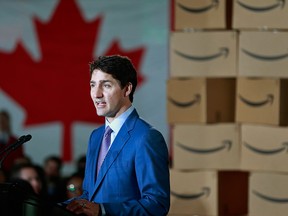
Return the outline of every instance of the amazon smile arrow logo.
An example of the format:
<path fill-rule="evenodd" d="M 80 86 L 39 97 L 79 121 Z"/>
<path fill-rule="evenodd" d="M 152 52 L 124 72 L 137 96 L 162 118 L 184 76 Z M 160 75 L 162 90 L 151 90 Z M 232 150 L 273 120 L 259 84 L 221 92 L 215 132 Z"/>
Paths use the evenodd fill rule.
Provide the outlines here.
<path fill-rule="evenodd" d="M 190 101 L 186 102 L 179 102 L 169 97 L 168 100 L 173 104 L 178 107 L 185 108 L 193 106 L 195 104 L 200 103 L 201 97 L 201 95 L 199 94 L 195 94 L 194 97 L 194 99 Z"/>
<path fill-rule="evenodd" d="M 188 147 L 178 142 L 175 144 L 179 147 L 183 149 L 192 153 L 201 154 L 207 154 L 216 152 L 220 151 L 224 149 L 227 149 L 227 151 L 231 151 L 230 150 L 232 146 L 232 141 L 228 140 L 225 140 L 223 141 L 221 146 L 209 149 L 198 149 L 190 147 Z"/>
<path fill-rule="evenodd" d="M 220 57 L 224 56 L 224 58 L 228 58 L 227 57 L 229 53 L 229 49 L 224 47 L 222 48 L 220 48 L 218 53 L 213 54 L 205 56 L 196 56 L 185 54 L 179 51 L 175 50 L 174 51 L 176 54 L 180 56 L 189 60 L 196 61 L 210 61 Z"/>
<path fill-rule="evenodd" d="M 256 153 L 265 155 L 269 155 L 281 153 L 281 152 L 286 151 L 287 154 L 288 150 L 288 143 L 286 142 L 285 142 L 281 145 L 283 146 L 276 149 L 265 150 L 254 147 L 251 145 L 245 142 L 244 141 L 244 146 L 250 150 Z"/>
<path fill-rule="evenodd" d="M 238 0 L 237 3 L 242 7 L 247 10 L 254 12 L 266 12 L 277 8 L 278 7 L 282 9 L 284 8 L 285 4 L 285 0 L 276 0 L 275 4 L 273 4 L 262 7 L 251 6 L 244 3 Z"/>
<path fill-rule="evenodd" d="M 283 204 L 287 204 L 288 202 L 288 198 L 278 198 L 265 195 L 255 190 L 252 190 L 252 193 L 258 197 L 264 200 L 271 202 Z"/>
<path fill-rule="evenodd" d="M 210 193 L 210 188 L 208 187 L 203 187 L 201 192 L 194 194 L 180 194 L 172 191 L 170 192 L 171 194 L 172 195 L 178 198 L 183 199 L 198 199 L 202 197 L 206 197 L 204 196 L 208 197 Z"/>
<path fill-rule="evenodd" d="M 211 4 L 207 6 L 199 8 L 190 8 L 185 6 L 180 3 L 177 4 L 179 8 L 180 8 L 185 11 L 191 13 L 203 13 L 208 11 L 214 8 L 217 8 L 219 4 L 219 0 L 212 0 Z"/>
<path fill-rule="evenodd" d="M 243 96 L 239 95 L 240 100 L 244 103 L 248 105 L 248 106 L 257 107 L 263 106 L 270 103 L 272 106 L 274 97 L 272 94 L 268 94 L 267 97 L 268 98 L 262 101 L 260 101 L 254 102 L 244 98 Z"/>
<path fill-rule="evenodd" d="M 241 49 L 242 52 L 249 56 L 258 60 L 267 61 L 275 61 L 284 59 L 288 57 L 288 53 L 281 54 L 273 56 L 269 56 L 259 55 L 251 52 L 245 49 Z"/>

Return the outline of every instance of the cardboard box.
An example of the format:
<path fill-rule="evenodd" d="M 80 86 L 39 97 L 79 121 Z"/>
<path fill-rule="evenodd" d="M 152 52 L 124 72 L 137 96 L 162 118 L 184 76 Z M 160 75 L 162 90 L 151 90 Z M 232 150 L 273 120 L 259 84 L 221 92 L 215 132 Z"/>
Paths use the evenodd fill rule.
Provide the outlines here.
<path fill-rule="evenodd" d="M 241 168 L 245 170 L 253 171 L 288 172 L 288 159 L 287 155 L 288 149 L 288 127 L 284 127 L 263 125 L 252 125 L 243 124 L 241 127 Z"/>
<path fill-rule="evenodd" d="M 235 31 L 203 31 L 199 32 L 172 32 L 170 35 L 170 76 L 173 77 L 236 77 L 237 73 L 237 55 L 238 51 L 237 47 L 238 33 Z"/>
<path fill-rule="evenodd" d="M 273 125 L 284 126 L 288 125 L 288 86 L 287 79 L 271 78 L 248 78 L 240 77 L 237 79 L 236 114 L 236 121 L 243 123 L 252 123 Z"/>
<path fill-rule="evenodd" d="M 239 125 L 231 123 L 225 124 L 218 124 L 178 124 L 173 127 L 173 149 L 172 164 L 173 168 L 182 170 L 201 169 L 234 170 L 240 169 L 240 145 L 239 141 L 240 137 L 240 129 Z"/>
<path fill-rule="evenodd" d="M 257 0 L 233 0 L 233 29 L 245 29 L 250 28 L 257 29 L 261 28 L 265 29 L 269 28 L 274 29 L 274 28 L 283 29 L 288 29 L 288 5 L 283 1 Z"/>
<path fill-rule="evenodd" d="M 174 170 L 170 170 L 170 174 L 171 200 L 169 215 L 173 214 L 175 215 L 180 214 L 190 214 L 217 215 L 218 211 L 218 205 L 217 207 L 218 199 L 218 184 L 217 171 L 182 172 Z"/>
<path fill-rule="evenodd" d="M 172 0 L 172 8 L 174 16 L 172 19 L 174 26 L 173 30 L 181 30 L 189 28 L 204 29 L 226 29 L 226 0 L 213 1 L 209 0 Z"/>
<path fill-rule="evenodd" d="M 250 174 L 249 181 L 249 216 L 277 216 L 287 216 L 288 208 L 288 175 L 281 173 L 276 173 L 254 172 Z"/>
<path fill-rule="evenodd" d="M 239 76 L 254 77 L 264 77 L 283 78 L 288 77 L 288 49 L 287 51 L 288 43 L 288 32 L 280 31 L 241 31 L 239 37 Z"/>
<path fill-rule="evenodd" d="M 209 123 L 230 122 L 234 122 L 235 116 L 235 97 L 236 85 L 235 87 L 236 80 L 233 78 L 194 78 L 184 79 L 170 78 L 167 83 L 167 114 L 168 122 L 173 124 L 176 123 Z"/>
<path fill-rule="evenodd" d="M 247 202 L 248 194 L 248 173 L 244 172 L 232 171 L 231 172 L 223 171 L 219 172 L 215 171 L 202 171 L 184 172 L 176 170 L 170 170 L 171 202 L 170 211 L 168 215 L 172 216 L 189 215 L 223 215 L 228 216 L 245 215 L 247 212 L 248 200 Z"/>

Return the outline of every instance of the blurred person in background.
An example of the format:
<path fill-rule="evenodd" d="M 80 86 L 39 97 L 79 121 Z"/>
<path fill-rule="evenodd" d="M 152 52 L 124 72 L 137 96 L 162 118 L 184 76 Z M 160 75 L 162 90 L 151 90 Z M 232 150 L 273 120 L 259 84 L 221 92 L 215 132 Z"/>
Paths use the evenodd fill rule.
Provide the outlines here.
<path fill-rule="evenodd" d="M 15 181 L 19 179 L 27 181 L 32 186 L 34 193 L 40 197 L 44 197 L 45 195 L 45 189 L 44 187 L 45 183 L 43 182 L 43 178 L 41 178 L 41 173 L 39 172 L 40 168 L 37 166 L 32 164 L 26 163 L 22 163 L 24 164 L 18 164 L 12 167 L 11 171 L 9 175 L 9 181 Z"/>
<path fill-rule="evenodd" d="M 86 155 L 81 155 L 83 156 L 80 156 L 76 162 L 76 172 L 84 176 L 85 172 L 86 160 Z"/>
<path fill-rule="evenodd" d="M 7 147 L 15 143 L 18 139 L 12 132 L 11 127 L 11 118 L 9 112 L 5 110 L 1 110 L 0 113 L 0 151 L 4 150 Z M 2 163 L 2 167 L 1 167 L 4 171 L 4 172 L 8 173 L 12 167 L 16 159 L 21 158 L 24 156 L 23 151 L 23 146 L 21 145 L 16 149 L 9 153 Z M 0 155 L 0 158 L 4 156 L 6 154 L 5 153 L 2 155 Z"/>
<path fill-rule="evenodd" d="M 69 199 L 80 196 L 83 193 L 82 186 L 83 181 L 84 177 L 82 174 L 82 173 L 77 172 L 68 177 L 66 183 L 66 199 Z"/>
<path fill-rule="evenodd" d="M 43 167 L 46 180 L 47 184 L 47 193 L 50 201 L 54 203 L 60 202 L 63 197 L 61 189 L 63 182 L 61 170 L 62 170 L 62 161 L 60 157 L 56 155 L 49 155 L 44 161 L 44 165 Z"/>
<path fill-rule="evenodd" d="M 25 163 L 20 163 L 13 166 L 10 173 L 9 178 L 7 182 L 13 185 L 13 197 L 10 196 L 11 201 L 13 209 L 9 208 L 8 204 L 8 213 L 10 213 L 6 215 L 20 215 L 24 214 L 24 208 L 25 210 L 25 215 L 37 215 L 42 216 L 47 215 L 55 215 L 50 213 L 53 209 L 54 204 L 50 202 L 49 198 L 47 195 L 47 189 L 45 179 L 44 171 L 42 167 L 38 165 L 24 162 Z M 19 208 L 19 204 L 23 204 L 22 207 Z M 32 211 L 27 212 L 26 209 L 30 209 Z M 29 207 L 26 208 L 26 203 Z M 7 208 L 7 204 L 5 207 Z"/>
<path fill-rule="evenodd" d="M 23 164 L 31 164 L 32 162 L 32 160 L 29 156 L 25 155 L 22 157 L 20 157 L 14 160 L 13 167 L 14 165 Z"/>

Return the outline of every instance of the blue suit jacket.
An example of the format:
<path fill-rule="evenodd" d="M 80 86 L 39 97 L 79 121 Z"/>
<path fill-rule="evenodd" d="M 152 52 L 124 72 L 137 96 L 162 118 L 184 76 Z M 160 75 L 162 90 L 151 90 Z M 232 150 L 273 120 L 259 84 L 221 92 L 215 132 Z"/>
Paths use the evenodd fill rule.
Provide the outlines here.
<path fill-rule="evenodd" d="M 163 137 L 160 132 L 153 128 L 146 122 L 139 117 L 138 113 L 134 110 L 125 122 L 116 137 L 104 161 L 97 177 L 96 171 L 98 155 L 104 132 L 104 126 L 93 131 L 90 137 L 87 154 L 85 177 L 83 184 L 83 188 L 84 192 L 81 198 L 84 198 L 97 203 L 103 204 L 107 215 L 130 215 L 134 216 L 147 215 L 154 215 L 156 216 L 167 215 L 170 207 L 170 188 L 169 175 L 168 152 L 167 146 Z"/>

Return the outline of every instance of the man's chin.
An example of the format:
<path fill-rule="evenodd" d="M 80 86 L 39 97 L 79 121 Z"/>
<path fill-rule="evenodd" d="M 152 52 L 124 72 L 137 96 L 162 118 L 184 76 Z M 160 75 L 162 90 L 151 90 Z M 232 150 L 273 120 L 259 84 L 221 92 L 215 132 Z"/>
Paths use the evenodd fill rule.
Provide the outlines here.
<path fill-rule="evenodd" d="M 97 111 L 97 113 L 96 111 L 97 115 L 102 117 L 106 115 L 104 114 L 106 113 L 102 112 Z"/>

